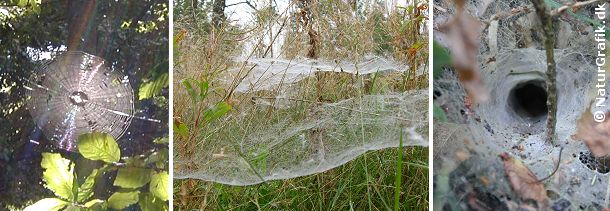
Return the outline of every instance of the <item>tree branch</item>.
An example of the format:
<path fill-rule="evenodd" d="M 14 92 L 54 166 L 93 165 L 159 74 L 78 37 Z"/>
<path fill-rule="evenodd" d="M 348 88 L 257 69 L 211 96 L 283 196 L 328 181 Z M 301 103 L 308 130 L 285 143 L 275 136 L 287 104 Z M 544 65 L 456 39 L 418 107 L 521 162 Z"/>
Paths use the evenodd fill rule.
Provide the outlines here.
<path fill-rule="evenodd" d="M 257 9 L 252 3 L 248 1 L 243 1 L 245 2 L 240 2 L 232 4 L 226 5 L 225 4 L 225 8 L 238 5 L 241 4 L 246 4 L 250 7 L 255 10 L 257 10 Z"/>

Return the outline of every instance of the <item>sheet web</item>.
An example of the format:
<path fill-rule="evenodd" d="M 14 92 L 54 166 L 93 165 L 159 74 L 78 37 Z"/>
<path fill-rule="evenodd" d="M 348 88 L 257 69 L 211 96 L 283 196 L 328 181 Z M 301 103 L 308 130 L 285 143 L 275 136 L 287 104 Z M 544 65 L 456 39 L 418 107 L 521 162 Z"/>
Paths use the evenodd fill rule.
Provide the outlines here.
<path fill-rule="evenodd" d="M 360 98 L 347 99 L 334 103 L 323 104 L 303 102 L 297 103 L 290 108 L 280 110 L 268 118 L 262 118 L 260 114 L 267 113 L 268 108 L 255 106 L 252 111 L 229 117 L 232 121 L 243 122 L 240 126 L 227 127 L 201 135 L 209 141 L 197 146 L 197 153 L 190 157 L 176 157 L 175 178 L 194 178 L 234 185 L 250 185 L 269 180 L 292 178 L 322 172 L 341 165 L 370 150 L 375 150 L 399 146 L 400 132 L 404 134 L 404 146 L 427 146 L 427 127 L 427 92 L 423 90 L 384 95 L 365 95 Z"/>

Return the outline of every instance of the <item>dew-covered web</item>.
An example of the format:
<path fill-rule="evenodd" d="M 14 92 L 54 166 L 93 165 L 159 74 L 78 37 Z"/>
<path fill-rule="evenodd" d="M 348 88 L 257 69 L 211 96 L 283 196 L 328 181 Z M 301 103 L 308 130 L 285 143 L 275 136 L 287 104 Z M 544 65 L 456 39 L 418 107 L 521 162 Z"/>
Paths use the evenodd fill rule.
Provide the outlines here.
<path fill-rule="evenodd" d="M 249 120 L 247 115 L 237 118 L 243 121 L 244 127 L 250 129 L 246 135 L 237 130 L 231 132 L 219 131 L 224 136 L 216 136 L 200 146 L 193 156 L 186 156 L 182 153 L 176 153 L 174 174 L 176 178 L 194 178 L 234 185 L 250 185 L 269 180 L 292 178 L 326 171 L 343 164 L 368 151 L 399 146 L 400 133 L 404 134 L 403 146 L 427 146 L 428 123 L 427 118 L 428 95 L 426 90 L 419 90 L 385 95 L 366 95 L 359 98 L 349 99 L 314 107 L 307 111 L 306 118 L 294 121 L 288 116 L 276 122 L 262 119 Z M 267 110 L 261 106 L 260 111 Z"/>
<path fill-rule="evenodd" d="M 607 158 L 592 158 L 584 142 L 572 139 L 578 119 L 589 105 L 594 94 L 596 67 L 594 63 L 595 48 L 591 23 L 584 19 L 571 15 L 562 16 L 557 24 L 557 43 L 555 54 L 557 66 L 558 109 L 557 118 L 557 143 L 547 143 L 546 138 L 546 57 L 542 45 L 540 26 L 530 1 L 491 1 L 486 10 L 481 10 L 479 1 L 469 1 L 468 12 L 482 21 L 482 30 L 479 60 L 483 80 L 490 94 L 488 101 L 475 105 L 465 103 L 465 93 L 455 74 L 448 69 L 434 84 L 434 102 L 445 110 L 450 123 L 435 121 L 434 130 L 434 146 L 435 204 L 445 208 L 456 206 L 473 209 L 473 200 L 494 209 L 516 209 L 521 204 L 525 203 L 513 189 L 507 179 L 499 154 L 506 152 L 516 159 L 520 160 L 540 179 L 552 174 L 559 157 L 559 151 L 563 148 L 560 165 L 553 177 L 543 182 L 550 201 L 549 207 L 558 210 L 598 210 L 609 205 L 609 176 L 607 168 Z M 436 11 L 435 20 L 439 17 L 437 25 L 447 21 L 453 12 Z M 435 40 L 443 44 L 447 41 L 442 33 L 435 33 Z M 578 14 L 584 17 L 593 17 L 589 9 L 584 9 Z M 498 21 L 491 21 L 496 14 L 509 14 Z M 563 1 L 544 1 L 551 5 L 568 3 Z M 522 10 L 527 6 L 531 10 Z"/>
<path fill-rule="evenodd" d="M 283 83 L 290 84 L 304 79 L 318 72 L 339 72 L 364 75 L 369 74 L 377 74 L 375 73 L 385 74 L 398 71 L 407 70 L 407 65 L 399 63 L 390 58 L 372 55 L 367 55 L 360 62 L 335 61 L 327 61 L 323 59 L 311 59 L 305 58 L 293 59 L 271 58 L 237 58 L 236 61 L 242 62 L 246 62 L 246 69 L 251 69 L 251 71 L 237 87 L 235 91 L 244 92 L 250 92 L 264 90 L 270 90 Z M 417 76 L 424 74 L 423 66 L 417 70 Z M 234 68 L 232 72 L 238 72 L 238 68 Z"/>
<path fill-rule="evenodd" d="M 27 107 L 35 122 L 47 138 L 57 144 L 60 148 L 71 151 L 76 151 L 76 141 L 79 135 L 93 131 L 107 133 L 117 140 L 127 130 L 131 122 L 134 109 L 134 102 L 133 91 L 129 82 L 123 74 L 108 68 L 102 58 L 82 52 L 67 52 L 58 56 L 53 60 L 43 65 L 33 73 L 26 86 L 28 99 Z"/>

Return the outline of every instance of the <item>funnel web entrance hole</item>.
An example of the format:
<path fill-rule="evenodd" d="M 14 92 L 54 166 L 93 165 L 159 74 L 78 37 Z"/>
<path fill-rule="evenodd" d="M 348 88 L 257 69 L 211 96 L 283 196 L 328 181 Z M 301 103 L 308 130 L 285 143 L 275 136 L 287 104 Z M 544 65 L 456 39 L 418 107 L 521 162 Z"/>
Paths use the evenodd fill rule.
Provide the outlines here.
<path fill-rule="evenodd" d="M 544 81 L 540 80 L 531 80 L 518 84 L 510 91 L 508 100 L 509 108 L 521 117 L 529 119 L 538 119 L 546 116 L 548 112 L 548 108 L 546 103 L 548 95 L 546 91 L 546 85 Z"/>

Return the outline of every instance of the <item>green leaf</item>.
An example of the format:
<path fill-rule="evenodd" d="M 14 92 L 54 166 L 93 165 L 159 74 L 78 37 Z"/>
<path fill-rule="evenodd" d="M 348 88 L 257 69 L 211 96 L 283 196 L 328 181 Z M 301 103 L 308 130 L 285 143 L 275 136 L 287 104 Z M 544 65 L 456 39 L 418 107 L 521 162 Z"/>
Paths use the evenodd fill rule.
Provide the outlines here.
<path fill-rule="evenodd" d="M 131 205 L 132 205 L 138 202 L 139 198 L 139 191 L 134 191 L 130 192 L 116 192 L 109 197 L 108 202 L 108 206 L 111 208 L 121 210 L 119 209 L 124 209 Z"/>
<path fill-rule="evenodd" d="M 165 148 L 153 153 L 145 159 L 145 165 L 155 164 L 156 167 L 160 169 L 164 169 L 169 159 L 169 150 Z"/>
<path fill-rule="evenodd" d="M 208 82 L 200 81 L 192 79 L 185 79 L 181 82 L 185 88 L 190 96 L 192 101 L 196 102 L 200 102 L 204 100 L 206 97 L 208 92 L 209 86 Z M 194 89 L 190 81 L 192 81 L 197 85 L 198 91 L 198 92 Z"/>
<path fill-rule="evenodd" d="M 185 88 L 188 94 L 190 95 L 191 99 L 196 101 L 198 99 L 197 94 L 193 88 L 192 84 L 189 81 L 189 79 L 183 79 L 181 82 Z"/>
<path fill-rule="evenodd" d="M 93 189 L 95 184 L 95 180 L 98 175 L 98 169 L 94 169 L 85 180 L 83 184 L 79 187 L 78 192 L 78 197 L 77 202 L 83 202 L 89 199 L 93 194 Z"/>
<path fill-rule="evenodd" d="M 120 158 L 120 150 L 114 138 L 107 134 L 103 133 L 93 132 L 95 133 L 84 134 L 79 137 L 78 148 L 79 152 L 86 158 L 92 160 L 100 160 L 109 163 L 119 162 Z"/>
<path fill-rule="evenodd" d="M 452 61 L 450 56 L 446 49 L 441 46 L 440 44 L 435 41 L 433 43 L 433 78 L 436 79 L 441 76 L 442 72 L 442 68 L 446 66 L 451 64 Z"/>
<path fill-rule="evenodd" d="M 164 73 L 159 76 L 154 79 L 154 80 L 143 83 L 140 86 L 138 96 L 139 96 L 139 100 L 142 100 L 150 98 L 156 96 L 160 93 L 162 89 L 169 86 L 169 75 L 168 73 Z"/>
<path fill-rule="evenodd" d="M 139 204 L 141 210 L 144 211 L 158 211 L 162 210 L 164 211 L 169 210 L 168 205 L 169 204 L 153 196 L 152 194 L 148 193 L 143 193 L 141 194 L 140 195 L 140 200 L 138 204 Z"/>
<path fill-rule="evenodd" d="M 35 0 L 30 2 L 33 4 L 31 5 L 32 9 L 35 13 L 40 14 L 41 10 L 40 6 L 41 2 L 41 0 Z"/>
<path fill-rule="evenodd" d="M 46 183 L 46 187 L 54 192 L 56 196 L 57 196 L 69 201 L 75 201 L 75 196 L 73 191 L 74 175 L 74 164 L 72 164 L 70 160 L 61 157 L 61 155 L 57 153 L 42 153 L 42 159 L 41 166 L 44 170 L 43 175 L 43 179 Z"/>
<path fill-rule="evenodd" d="M 85 203 L 84 206 L 88 208 L 93 207 L 95 205 L 99 203 L 104 203 L 104 201 L 99 199 L 94 199 L 90 201 Z"/>
<path fill-rule="evenodd" d="M 56 198 L 45 198 L 25 208 L 24 211 L 37 211 L 41 210 L 58 211 L 62 209 L 68 205 L 69 203 L 60 199 Z"/>
<path fill-rule="evenodd" d="M 131 188 L 136 189 L 134 188 L 139 188 L 150 182 L 150 178 L 151 170 L 144 168 L 129 167 L 127 168 L 120 168 L 114 181 L 114 185 L 122 188 L 126 188 L 130 189 Z"/>
<path fill-rule="evenodd" d="M 62 211 L 81 211 L 84 210 L 80 207 L 73 205 L 69 205 Z"/>
<path fill-rule="evenodd" d="M 443 109 L 438 106 L 433 104 L 433 118 L 438 120 L 442 122 L 447 122 L 447 118 Z"/>
<path fill-rule="evenodd" d="M 188 126 L 187 128 L 186 124 L 178 122 L 174 122 L 173 129 L 174 127 L 174 133 L 175 133 L 181 136 L 188 136 Z"/>
<path fill-rule="evenodd" d="M 174 58 L 180 58 L 180 52 L 179 45 L 181 41 L 184 37 L 186 35 L 186 31 L 182 31 L 180 32 L 174 36 L 173 44 Z M 175 62 L 177 62 L 176 60 Z"/>
<path fill-rule="evenodd" d="M 87 209 L 85 210 L 90 211 L 106 211 L 108 210 L 108 206 L 106 202 L 102 200 L 98 199 L 94 199 L 88 202 L 84 205 Z"/>
<path fill-rule="evenodd" d="M 211 108 L 207 109 L 204 113 L 203 116 L 204 114 L 203 122 L 210 122 L 217 119 L 221 117 L 231 110 L 232 108 L 228 103 L 224 102 L 220 102 Z"/>
<path fill-rule="evenodd" d="M 157 173 L 156 172 L 151 176 L 150 191 L 154 196 L 166 202 L 169 198 L 168 191 L 169 180 L 169 176 L 168 172 L 164 171 Z"/>
<path fill-rule="evenodd" d="M 196 81 L 196 83 L 199 89 L 199 101 L 203 101 L 206 97 L 208 92 L 209 86 L 208 82 L 198 81 Z"/>
<path fill-rule="evenodd" d="M 17 6 L 22 8 L 27 6 L 28 2 L 28 0 L 19 0 L 18 3 L 18 5 Z"/>
<path fill-rule="evenodd" d="M 169 137 L 163 137 L 159 138 L 158 138 L 154 140 L 153 139 L 153 143 L 158 144 L 169 144 Z"/>

